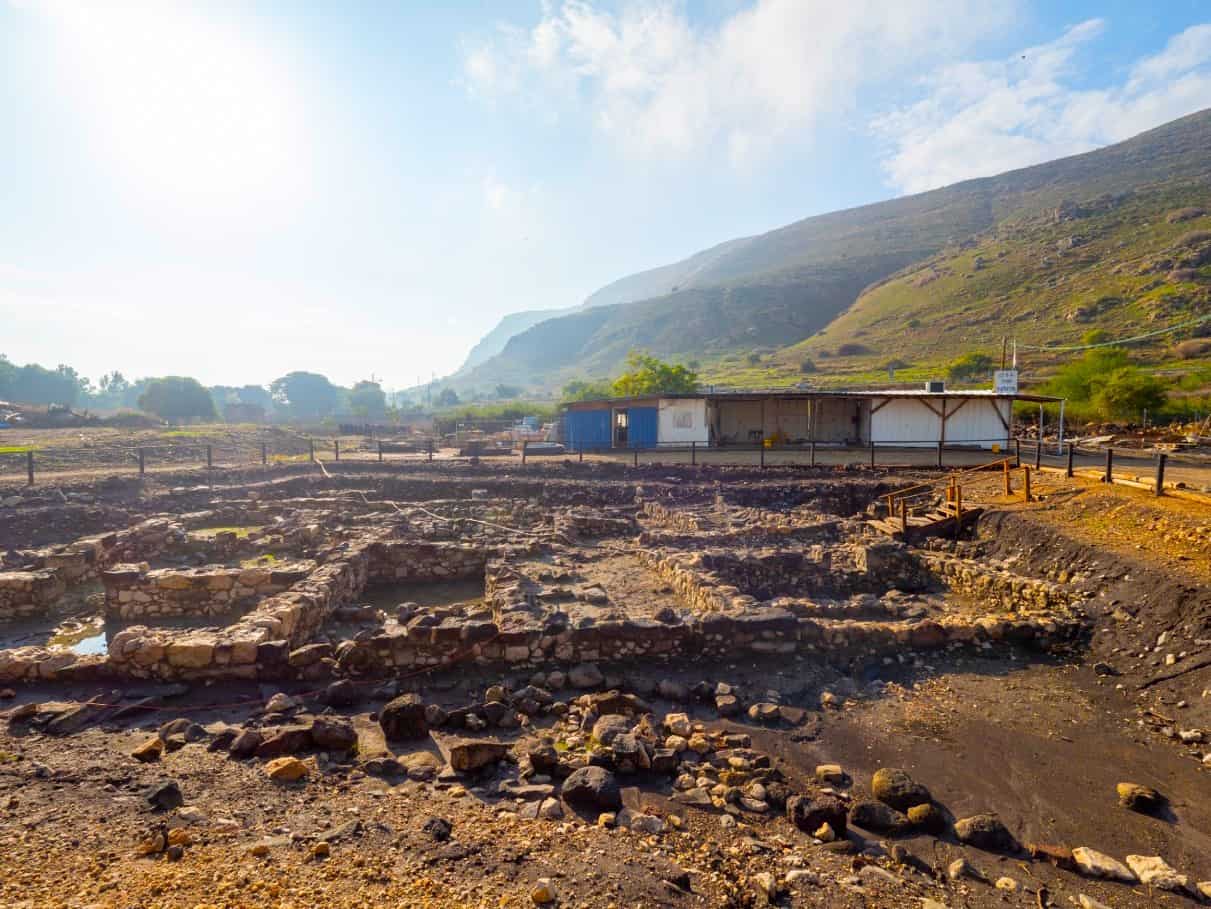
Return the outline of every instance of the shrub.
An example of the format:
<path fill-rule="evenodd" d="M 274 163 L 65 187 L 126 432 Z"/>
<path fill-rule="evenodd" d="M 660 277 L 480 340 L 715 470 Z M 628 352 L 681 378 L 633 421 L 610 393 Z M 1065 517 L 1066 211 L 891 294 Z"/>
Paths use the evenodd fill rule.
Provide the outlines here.
<path fill-rule="evenodd" d="M 1146 410 L 1154 414 L 1164 406 L 1167 400 L 1166 385 L 1162 380 L 1147 374 L 1132 365 L 1115 370 L 1107 376 L 1100 377 L 1095 381 L 1092 402 L 1095 409 L 1102 418 L 1132 420 L 1137 418 Z"/>
<path fill-rule="evenodd" d="M 1200 217 L 1205 213 L 1203 209 L 1196 207 L 1187 207 L 1174 210 L 1165 215 L 1167 223 L 1178 223 L 1194 219 Z"/>
<path fill-rule="evenodd" d="M 758 365 L 761 361 L 761 357 L 760 353 L 756 352 L 750 352 L 747 356 L 747 362 L 751 365 Z"/>
<path fill-rule="evenodd" d="M 817 371 L 816 365 L 812 359 L 806 357 L 799 363 L 799 371 L 804 374 L 813 373 Z"/>
<path fill-rule="evenodd" d="M 1185 233 L 1176 241 L 1175 245 L 1178 246 L 1192 247 L 1211 240 L 1211 231 L 1207 230 L 1196 230 Z"/>
<path fill-rule="evenodd" d="M 982 353 L 968 353 L 951 362 L 947 368 L 947 378 L 953 381 L 968 381 L 986 378 L 993 368 L 993 361 L 991 357 Z"/>
<path fill-rule="evenodd" d="M 867 354 L 871 352 L 869 348 L 862 344 L 851 342 L 841 344 L 837 349 L 836 356 L 858 356 Z"/>

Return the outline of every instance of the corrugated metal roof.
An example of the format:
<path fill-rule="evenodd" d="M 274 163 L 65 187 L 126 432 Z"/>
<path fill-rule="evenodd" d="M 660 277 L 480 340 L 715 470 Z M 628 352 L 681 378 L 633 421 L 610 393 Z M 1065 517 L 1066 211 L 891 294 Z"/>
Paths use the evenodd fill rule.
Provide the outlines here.
<path fill-rule="evenodd" d="M 780 390 L 737 389 L 696 393 L 675 393 L 628 398 L 624 397 L 606 398 L 564 404 L 565 409 L 593 409 L 603 406 L 650 404 L 661 399 L 703 399 L 715 401 L 726 400 L 795 399 L 855 398 L 860 399 L 893 398 L 950 398 L 1007 399 L 1038 403 L 1057 403 L 1064 399 L 1059 397 L 1027 393 L 999 394 L 990 389 L 949 390 L 933 392 L 922 389 L 892 389 Z"/>

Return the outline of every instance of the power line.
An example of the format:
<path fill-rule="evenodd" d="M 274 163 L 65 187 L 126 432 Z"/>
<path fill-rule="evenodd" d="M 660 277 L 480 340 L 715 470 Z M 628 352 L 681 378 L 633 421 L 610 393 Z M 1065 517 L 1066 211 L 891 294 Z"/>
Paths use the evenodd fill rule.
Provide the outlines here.
<path fill-rule="evenodd" d="M 1058 352 L 1075 352 L 1098 348 L 1120 346 L 1136 342 L 1180 330 L 1187 327 L 1211 321 L 1211 313 L 1172 326 L 1128 338 L 1082 345 L 1068 346 L 1054 346 L 1017 344 L 1018 349 Z"/>

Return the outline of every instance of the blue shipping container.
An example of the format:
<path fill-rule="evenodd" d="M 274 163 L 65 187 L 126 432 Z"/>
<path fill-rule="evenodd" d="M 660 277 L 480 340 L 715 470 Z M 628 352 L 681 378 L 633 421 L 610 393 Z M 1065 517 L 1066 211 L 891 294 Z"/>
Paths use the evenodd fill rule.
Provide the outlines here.
<path fill-rule="evenodd" d="M 611 423 L 611 410 L 606 408 L 599 410 L 570 410 L 565 413 L 564 435 L 564 443 L 571 451 L 607 448 L 612 446 Z"/>
<path fill-rule="evenodd" d="M 656 446 L 658 441 L 658 409 L 654 407 L 632 407 L 627 409 L 628 417 L 628 447 L 650 448 Z"/>

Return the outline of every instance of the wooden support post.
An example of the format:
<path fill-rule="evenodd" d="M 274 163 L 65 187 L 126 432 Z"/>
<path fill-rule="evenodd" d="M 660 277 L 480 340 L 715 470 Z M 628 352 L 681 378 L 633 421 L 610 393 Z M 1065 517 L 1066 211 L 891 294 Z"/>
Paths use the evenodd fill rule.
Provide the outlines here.
<path fill-rule="evenodd" d="M 1032 501 L 1031 482 L 1031 469 L 1029 465 L 1023 465 L 1024 491 L 1025 501 L 1028 502 Z"/>
<path fill-rule="evenodd" d="M 206 445 L 206 465 L 209 470 L 213 467 L 213 450 L 211 445 Z"/>
<path fill-rule="evenodd" d="M 526 463 L 527 458 L 527 454 L 528 440 L 523 440 L 522 444 L 521 459 L 521 464 L 524 466 Z"/>
<path fill-rule="evenodd" d="M 28 485 L 33 486 L 35 483 L 34 456 L 33 448 L 27 450 L 26 454 L 27 468 L 27 473 Z"/>
<path fill-rule="evenodd" d="M 1041 469 L 1042 443 L 1041 437 L 1036 441 L 1035 452 L 1035 467 L 1036 471 Z"/>
<path fill-rule="evenodd" d="M 1113 483 L 1113 448 L 1107 448 L 1106 452 L 1105 467 L 1103 481 L 1106 483 Z"/>
<path fill-rule="evenodd" d="M 906 497 L 900 497 L 900 517 L 902 533 L 907 537 L 908 529 L 908 509 Z"/>
<path fill-rule="evenodd" d="M 955 536 L 957 540 L 960 536 L 962 524 L 962 497 L 961 486 L 956 484 L 955 489 Z"/>
<path fill-rule="evenodd" d="M 1066 476 L 1071 479 L 1074 475 L 1074 445 L 1069 441 L 1067 448 L 1067 453 Z"/>
<path fill-rule="evenodd" d="M 810 456 L 810 467 L 816 466 L 816 440 L 817 400 L 813 398 L 808 400 L 809 408 L 809 434 Z"/>
<path fill-rule="evenodd" d="M 309 439 L 309 457 L 310 461 L 314 463 L 316 459 L 315 454 L 315 447 L 313 439 Z"/>
<path fill-rule="evenodd" d="M 263 442 L 261 444 L 261 462 L 263 466 L 267 465 L 267 444 Z"/>
<path fill-rule="evenodd" d="M 696 467 L 696 441 L 691 440 L 691 465 Z"/>
<path fill-rule="evenodd" d="M 340 450 L 339 439 L 334 439 L 334 460 L 339 462 L 340 458 Z"/>
<path fill-rule="evenodd" d="M 145 475 L 145 450 L 141 447 L 138 451 L 138 463 L 139 475 L 141 476 Z"/>
<path fill-rule="evenodd" d="M 1154 494 L 1161 497 L 1164 493 L 1163 490 L 1165 466 L 1167 458 L 1167 454 L 1161 451 L 1158 456 L 1156 471 L 1155 486 Z"/>
<path fill-rule="evenodd" d="M 384 454 L 383 449 L 383 443 L 380 439 L 377 444 L 377 458 L 380 463 L 383 462 L 383 458 Z"/>
<path fill-rule="evenodd" d="M 578 462 L 583 464 L 583 457 L 584 451 L 582 445 L 578 450 Z"/>

